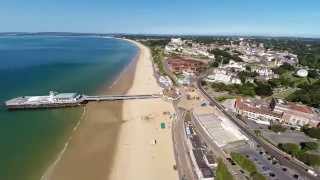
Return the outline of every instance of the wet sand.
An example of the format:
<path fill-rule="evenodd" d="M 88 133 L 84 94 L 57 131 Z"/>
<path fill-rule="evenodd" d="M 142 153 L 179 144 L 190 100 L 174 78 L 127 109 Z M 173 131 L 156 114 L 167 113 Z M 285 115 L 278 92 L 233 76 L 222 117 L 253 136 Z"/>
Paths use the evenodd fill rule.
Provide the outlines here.
<path fill-rule="evenodd" d="M 109 102 L 91 103 L 87 104 L 85 116 L 77 129 L 73 134 L 69 143 L 59 162 L 47 172 L 43 179 L 58 180 L 89 180 L 87 179 L 101 180 L 110 179 L 115 180 L 119 179 L 123 180 L 128 179 L 178 179 L 177 172 L 172 169 L 174 162 L 171 133 L 171 128 L 160 129 L 160 122 L 166 122 L 168 128 L 170 125 L 170 121 L 168 115 L 163 114 L 164 111 L 174 112 L 171 104 L 159 99 L 157 100 L 133 100 L 120 102 Z M 153 72 L 149 49 L 137 44 L 140 49 L 139 57 L 126 70 L 112 87 L 101 90 L 101 93 L 128 94 L 144 94 L 159 93 L 161 89 L 157 84 L 153 76 Z M 156 138 L 157 144 L 152 144 Z"/>

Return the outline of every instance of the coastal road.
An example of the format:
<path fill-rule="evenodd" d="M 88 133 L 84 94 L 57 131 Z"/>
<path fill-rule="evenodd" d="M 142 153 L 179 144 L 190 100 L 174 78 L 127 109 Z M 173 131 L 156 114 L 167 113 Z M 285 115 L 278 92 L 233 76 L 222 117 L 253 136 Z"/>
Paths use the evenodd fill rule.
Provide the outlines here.
<path fill-rule="evenodd" d="M 181 180 L 193 180 L 197 179 L 196 175 L 194 171 L 194 168 L 191 162 L 191 159 L 189 149 L 186 144 L 187 138 L 185 131 L 184 122 L 186 111 L 179 108 L 178 108 L 176 104 L 174 103 L 175 110 L 177 115 L 176 120 L 173 121 L 172 133 L 173 135 L 173 142 L 175 155 L 177 166 L 178 173 Z"/>
<path fill-rule="evenodd" d="M 296 171 L 305 179 L 316 180 L 319 178 L 314 176 L 313 176 L 305 170 L 310 168 L 309 167 L 298 161 L 294 159 L 288 157 L 288 155 L 269 143 L 262 139 L 256 136 L 252 130 L 244 123 L 236 118 L 233 114 L 231 114 L 225 110 L 226 109 L 215 100 L 209 96 L 205 90 L 201 87 L 201 78 L 199 78 L 196 83 L 197 88 L 199 89 L 202 94 L 210 103 L 210 104 L 215 106 L 229 118 L 234 123 L 252 140 L 258 144 L 266 151 L 272 156 L 274 156 L 279 162 L 281 164 L 295 170 Z"/>

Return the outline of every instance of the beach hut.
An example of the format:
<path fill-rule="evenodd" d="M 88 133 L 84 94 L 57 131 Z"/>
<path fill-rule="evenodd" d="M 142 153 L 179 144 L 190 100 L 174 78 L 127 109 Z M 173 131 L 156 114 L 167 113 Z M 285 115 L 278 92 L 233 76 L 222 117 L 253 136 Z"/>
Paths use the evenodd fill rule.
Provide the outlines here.
<path fill-rule="evenodd" d="M 165 129 L 166 127 L 165 123 L 163 122 L 162 121 L 160 125 L 161 129 Z"/>

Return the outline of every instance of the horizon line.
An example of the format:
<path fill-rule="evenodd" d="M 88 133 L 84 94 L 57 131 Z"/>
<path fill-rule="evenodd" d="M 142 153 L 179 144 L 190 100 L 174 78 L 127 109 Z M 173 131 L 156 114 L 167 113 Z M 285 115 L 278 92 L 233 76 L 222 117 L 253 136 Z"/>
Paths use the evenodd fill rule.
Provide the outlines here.
<path fill-rule="evenodd" d="M 316 39 L 320 39 L 320 35 L 300 35 L 280 34 L 274 34 L 254 33 L 211 33 L 213 34 L 207 33 L 137 33 L 119 32 L 115 33 L 115 32 L 106 33 L 100 32 L 87 32 L 57 31 L 9 31 L 7 32 L 0 32 L 0 35 L 5 34 L 31 34 L 44 33 L 42 34 L 49 33 L 59 33 L 80 34 L 86 34 L 91 35 L 89 34 L 104 35 L 132 35 L 153 36 L 224 36 L 229 37 L 227 36 L 233 37 L 231 36 L 238 37 L 242 36 L 245 37 L 262 37 L 283 38 L 303 38 Z"/>

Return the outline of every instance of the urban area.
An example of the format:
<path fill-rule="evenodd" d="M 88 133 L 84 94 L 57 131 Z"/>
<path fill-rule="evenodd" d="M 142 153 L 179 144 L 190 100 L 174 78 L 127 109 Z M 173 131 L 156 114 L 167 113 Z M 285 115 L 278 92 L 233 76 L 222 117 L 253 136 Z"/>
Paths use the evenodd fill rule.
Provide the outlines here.
<path fill-rule="evenodd" d="M 135 36 L 124 36 L 141 42 L 150 48 L 153 58 L 153 65 L 157 72 L 157 78 L 163 88 L 163 95 L 173 102 L 176 112 L 172 128 L 176 162 L 174 166 L 182 180 L 193 179 L 217 179 L 221 180 L 242 179 L 276 179 L 280 180 L 291 179 L 319 179 L 320 173 L 320 90 L 320 42 L 307 39 L 299 39 L 252 37 L 203 37 L 183 36 L 179 37 Z"/>

